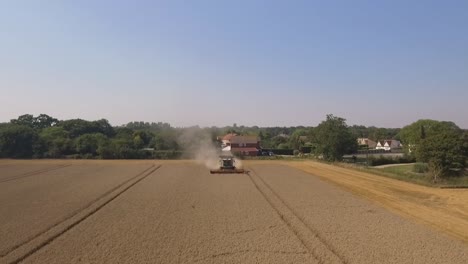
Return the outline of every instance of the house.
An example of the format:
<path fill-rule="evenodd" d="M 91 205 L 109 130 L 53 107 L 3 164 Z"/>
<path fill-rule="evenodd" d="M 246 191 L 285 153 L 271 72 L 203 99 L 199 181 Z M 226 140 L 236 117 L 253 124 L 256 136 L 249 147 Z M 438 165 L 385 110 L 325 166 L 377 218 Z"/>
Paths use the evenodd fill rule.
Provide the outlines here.
<path fill-rule="evenodd" d="M 358 138 L 357 141 L 358 141 L 358 145 L 368 145 L 366 146 L 370 149 L 375 149 L 377 145 L 377 142 L 374 141 L 369 139 L 370 138 Z"/>
<path fill-rule="evenodd" d="M 230 134 L 225 135 L 221 139 L 221 146 L 223 151 L 230 151 L 235 154 L 239 155 L 250 156 L 257 156 L 260 148 L 260 139 L 256 136 L 242 136 L 235 134 Z"/>
<path fill-rule="evenodd" d="M 238 136 L 237 134 L 233 133 L 229 133 L 224 136 L 220 137 L 218 137 L 218 140 L 221 141 L 221 145 L 223 149 L 228 146 L 230 146 L 230 142 L 233 137 Z"/>
<path fill-rule="evenodd" d="M 376 146 L 375 149 L 382 149 L 388 151 L 392 150 L 393 149 L 397 149 L 402 147 L 400 141 L 396 140 L 381 140 L 383 141 L 378 141 Z"/>

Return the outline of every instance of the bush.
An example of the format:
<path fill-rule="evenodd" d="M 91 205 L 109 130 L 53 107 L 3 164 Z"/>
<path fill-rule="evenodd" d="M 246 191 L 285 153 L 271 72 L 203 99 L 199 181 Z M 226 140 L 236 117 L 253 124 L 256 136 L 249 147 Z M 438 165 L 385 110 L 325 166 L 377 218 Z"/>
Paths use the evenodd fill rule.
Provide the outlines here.
<path fill-rule="evenodd" d="M 392 164 L 397 163 L 394 159 L 385 157 L 382 155 L 380 157 L 376 157 L 372 156 L 369 157 L 369 165 L 372 166 L 377 166 L 381 165 Z"/>
<path fill-rule="evenodd" d="M 429 171 L 429 168 L 427 164 L 425 163 L 418 163 L 414 164 L 413 168 L 413 172 L 420 173 L 425 173 Z"/>
<path fill-rule="evenodd" d="M 371 166 L 375 166 L 391 164 L 410 163 L 411 163 L 415 161 L 411 156 L 406 156 L 390 157 L 386 157 L 382 155 L 379 156 L 381 157 L 370 156 L 369 159 L 369 165 Z"/>

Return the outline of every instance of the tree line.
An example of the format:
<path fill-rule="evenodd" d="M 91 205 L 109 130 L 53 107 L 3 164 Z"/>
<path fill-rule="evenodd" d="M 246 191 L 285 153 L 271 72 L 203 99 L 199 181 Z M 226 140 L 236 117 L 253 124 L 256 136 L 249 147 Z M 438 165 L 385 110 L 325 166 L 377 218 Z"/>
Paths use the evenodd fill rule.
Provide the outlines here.
<path fill-rule="evenodd" d="M 327 115 L 325 120 L 315 127 L 298 126 L 294 127 L 251 127 L 234 125 L 223 127 L 197 127 L 176 128 L 167 123 L 131 122 L 122 126 L 113 126 L 105 119 L 90 121 L 79 119 L 62 120 L 43 114 L 36 116 L 25 114 L 7 123 L 0 124 L 0 158 L 90 158 L 113 159 L 162 158 L 176 158 L 193 148 L 193 144 L 204 140 L 217 144 L 217 137 L 229 133 L 258 136 L 261 141 L 261 147 L 267 149 L 286 149 L 300 151 L 305 149 L 317 157 L 330 161 L 342 160 L 343 155 L 355 153 L 358 149 L 357 137 L 365 137 L 375 141 L 387 139 L 396 139 L 402 142 L 406 153 L 421 162 L 427 163 L 433 174 L 439 177 L 448 174 L 451 169 L 465 167 L 468 150 L 468 131 L 460 128 L 452 122 L 429 120 L 420 120 L 402 128 L 383 128 L 360 126 L 348 126 L 345 119 L 332 115 Z"/>
<path fill-rule="evenodd" d="M 79 119 L 60 120 L 45 114 L 34 116 L 30 114 L 25 114 L 0 125 L 0 157 L 5 158 L 91 158 L 114 159 L 148 158 L 148 152 L 144 149 L 154 149 L 154 151 L 166 154 L 170 152 L 179 153 L 189 149 L 191 143 L 206 138 L 216 143 L 217 137 L 229 133 L 235 133 L 239 135 L 254 135 L 260 137 L 262 148 L 273 149 L 294 149 L 298 150 L 302 147 L 315 148 L 316 132 L 315 128 L 302 126 L 292 127 L 262 127 L 254 126 L 250 127 L 233 125 L 224 127 L 214 127 L 202 128 L 198 127 L 176 128 L 167 123 L 157 122 L 131 122 L 122 126 L 113 126 L 105 119 L 90 121 Z M 359 133 L 366 135 L 373 133 L 374 128 L 359 127 Z M 382 129 L 388 138 L 396 135 L 392 130 Z M 188 140 L 183 140 L 184 135 L 189 131 L 192 137 Z"/>
<path fill-rule="evenodd" d="M 134 122 L 124 126 L 114 127 L 105 119 L 90 121 L 79 119 L 61 120 L 42 114 L 36 117 L 27 114 L 0 125 L 0 157 L 7 158 L 91 158 L 114 159 L 125 159 L 144 158 L 146 154 L 140 150 L 150 147 L 161 150 L 178 150 L 179 146 L 176 141 L 173 130 L 168 123 L 155 123 L 147 124 L 144 128 L 138 127 L 139 123 Z"/>

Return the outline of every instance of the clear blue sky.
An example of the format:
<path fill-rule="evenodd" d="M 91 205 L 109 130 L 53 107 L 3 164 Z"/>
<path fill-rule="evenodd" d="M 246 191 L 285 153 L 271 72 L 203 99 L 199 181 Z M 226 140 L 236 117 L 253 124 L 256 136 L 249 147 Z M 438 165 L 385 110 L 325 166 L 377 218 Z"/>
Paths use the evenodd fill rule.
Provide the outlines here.
<path fill-rule="evenodd" d="M 114 126 L 135 120 L 168 122 L 176 126 L 201 125 L 237 125 L 281 126 L 298 125 L 315 126 L 330 113 L 346 118 L 348 123 L 389 127 L 400 127 L 422 118 L 455 121 L 460 127 L 468 128 L 468 1 L 200 1 L 64 1 L 11 1 L 0 2 L 0 123 L 25 113 L 45 113 L 61 119 L 82 118 L 92 120 L 106 117 Z"/>

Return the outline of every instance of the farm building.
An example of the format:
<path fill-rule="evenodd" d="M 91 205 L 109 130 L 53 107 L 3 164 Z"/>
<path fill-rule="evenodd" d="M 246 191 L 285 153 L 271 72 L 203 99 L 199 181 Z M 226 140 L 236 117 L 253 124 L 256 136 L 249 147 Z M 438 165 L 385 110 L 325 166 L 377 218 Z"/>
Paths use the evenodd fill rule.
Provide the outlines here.
<path fill-rule="evenodd" d="M 226 135 L 221 138 L 222 146 L 222 151 L 230 151 L 235 154 L 247 156 L 257 156 L 260 148 L 260 139 L 256 136 L 242 136 L 235 134 L 230 133 Z"/>

